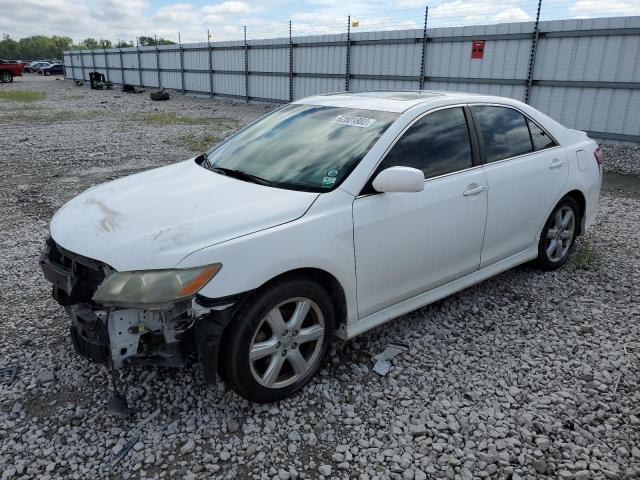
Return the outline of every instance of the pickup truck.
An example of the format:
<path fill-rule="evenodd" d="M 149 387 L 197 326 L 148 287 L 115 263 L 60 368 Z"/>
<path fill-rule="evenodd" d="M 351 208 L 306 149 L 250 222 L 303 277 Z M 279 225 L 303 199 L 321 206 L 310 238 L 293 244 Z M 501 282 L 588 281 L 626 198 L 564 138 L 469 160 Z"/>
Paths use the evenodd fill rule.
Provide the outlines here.
<path fill-rule="evenodd" d="M 0 60 L 0 82 L 4 83 L 8 83 L 12 82 L 15 76 L 21 76 L 25 65 L 18 63 L 9 63 L 3 60 Z"/>

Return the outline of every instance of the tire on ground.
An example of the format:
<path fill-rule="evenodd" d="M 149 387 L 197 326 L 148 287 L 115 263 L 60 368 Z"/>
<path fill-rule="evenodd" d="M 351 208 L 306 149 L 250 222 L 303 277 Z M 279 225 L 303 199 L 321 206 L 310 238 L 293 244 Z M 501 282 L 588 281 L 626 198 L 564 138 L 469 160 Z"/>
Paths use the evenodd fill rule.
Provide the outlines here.
<path fill-rule="evenodd" d="M 302 388 L 312 379 L 324 362 L 333 337 L 335 326 L 335 309 L 330 296 L 324 288 L 312 281 L 302 278 L 290 278 L 270 284 L 257 291 L 244 303 L 233 317 L 224 334 L 219 359 L 222 377 L 229 387 L 247 400 L 260 403 L 270 403 L 290 396 Z M 291 384 L 281 388 L 269 388 L 262 385 L 253 377 L 249 357 L 252 340 L 263 319 L 274 307 L 287 300 L 302 297 L 312 300 L 319 308 L 324 318 L 324 330 L 320 353 L 300 379 Z"/>
<path fill-rule="evenodd" d="M 544 270 L 553 270 L 558 268 L 566 263 L 572 251 L 575 244 L 575 240 L 578 231 L 582 213 L 576 201 L 571 196 L 565 196 L 560 200 L 551 213 L 544 226 L 540 235 L 538 246 L 538 256 L 536 260 L 537 265 Z M 570 245 L 566 252 L 561 259 L 555 261 L 550 258 L 547 249 L 547 244 L 549 229 L 553 226 L 556 213 L 564 207 L 570 207 L 573 213 L 575 221 L 573 235 L 570 241 Z"/>

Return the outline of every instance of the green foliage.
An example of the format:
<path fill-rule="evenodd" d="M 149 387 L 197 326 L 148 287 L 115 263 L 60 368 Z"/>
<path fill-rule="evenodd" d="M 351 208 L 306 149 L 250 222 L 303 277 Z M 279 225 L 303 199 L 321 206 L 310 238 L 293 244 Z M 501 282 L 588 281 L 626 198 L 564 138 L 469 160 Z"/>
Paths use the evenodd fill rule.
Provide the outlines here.
<path fill-rule="evenodd" d="M 50 37 L 38 35 L 23 38 L 18 41 L 13 40 L 8 35 L 4 35 L 0 41 L 0 58 L 5 59 L 9 59 L 34 60 L 47 58 L 48 59 L 62 59 L 62 52 L 69 49 L 72 45 L 72 39 L 64 36 L 52 36 Z"/>
<path fill-rule="evenodd" d="M 121 40 L 118 40 L 115 45 L 115 48 L 126 48 L 133 47 L 134 45 L 134 43 Z"/>
<path fill-rule="evenodd" d="M 601 263 L 602 258 L 600 252 L 593 247 L 586 239 L 582 239 L 582 241 L 576 245 L 575 251 L 570 259 L 569 263 L 574 265 L 577 269 L 586 270 L 597 270 Z"/>
<path fill-rule="evenodd" d="M 178 142 L 184 145 L 192 152 L 197 153 L 201 153 L 206 151 L 213 146 L 221 141 L 222 137 L 214 135 L 206 134 L 199 136 L 191 133 L 178 137 Z"/>
<path fill-rule="evenodd" d="M 44 92 L 32 91 L 0 91 L 0 101 L 23 102 L 33 102 L 44 99 L 46 95 Z"/>
<path fill-rule="evenodd" d="M 175 42 L 161 38 L 156 40 L 155 38 L 147 36 L 140 36 L 139 39 L 139 44 L 142 46 L 168 45 L 174 45 L 177 43 Z"/>

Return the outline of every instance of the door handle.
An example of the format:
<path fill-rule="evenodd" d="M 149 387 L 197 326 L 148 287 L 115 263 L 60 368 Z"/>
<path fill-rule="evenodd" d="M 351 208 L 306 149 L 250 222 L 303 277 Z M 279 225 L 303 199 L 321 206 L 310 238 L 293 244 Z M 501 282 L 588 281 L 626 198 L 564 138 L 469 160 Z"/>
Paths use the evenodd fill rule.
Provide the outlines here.
<path fill-rule="evenodd" d="M 483 185 L 479 186 L 476 186 L 468 189 L 463 192 L 463 196 L 469 196 L 478 194 L 484 191 L 486 187 Z"/>
<path fill-rule="evenodd" d="M 550 165 L 549 168 L 552 169 L 559 168 L 564 165 L 564 161 L 558 159 L 554 159 Z"/>

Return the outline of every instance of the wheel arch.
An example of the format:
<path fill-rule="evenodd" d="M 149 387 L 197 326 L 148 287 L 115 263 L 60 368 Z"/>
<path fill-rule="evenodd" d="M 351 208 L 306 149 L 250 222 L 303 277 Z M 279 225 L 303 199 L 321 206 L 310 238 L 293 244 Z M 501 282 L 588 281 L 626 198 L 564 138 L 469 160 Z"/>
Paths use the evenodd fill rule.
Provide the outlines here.
<path fill-rule="evenodd" d="M 250 301 L 251 296 L 256 292 L 261 291 L 278 282 L 290 279 L 301 278 L 312 280 L 326 290 L 333 300 L 336 310 L 336 329 L 346 325 L 347 321 L 347 304 L 344 289 L 337 278 L 327 271 L 319 268 L 307 267 L 309 268 L 297 268 L 282 273 L 266 281 L 255 290 L 243 301 Z"/>
<path fill-rule="evenodd" d="M 325 289 L 334 301 L 336 309 L 336 332 L 341 330 L 346 330 L 347 320 L 347 308 L 346 297 L 344 289 L 336 277 L 325 270 L 311 267 L 293 269 L 279 274 L 265 282 L 257 288 L 249 292 L 239 303 L 235 305 L 230 321 L 222 328 L 220 343 L 225 343 L 225 337 L 229 332 L 229 326 L 240 307 L 247 302 L 250 302 L 257 293 L 262 291 L 277 283 L 291 279 L 310 279 Z M 223 367 L 221 369 L 223 349 L 219 348 L 216 353 L 217 360 L 215 371 L 226 381 Z"/>
<path fill-rule="evenodd" d="M 569 197 L 573 199 L 577 204 L 579 208 L 578 216 L 579 214 L 578 230 L 577 235 L 581 235 L 584 231 L 584 227 L 586 207 L 586 198 L 583 192 L 577 189 L 575 189 L 568 192 L 564 197 Z"/>

